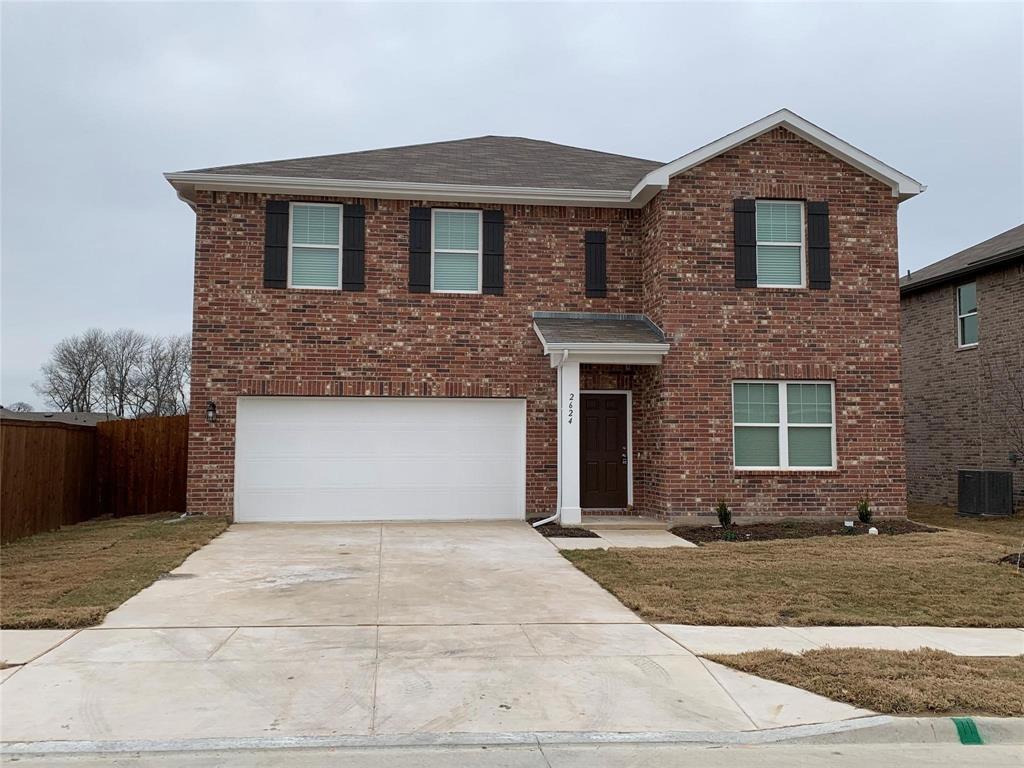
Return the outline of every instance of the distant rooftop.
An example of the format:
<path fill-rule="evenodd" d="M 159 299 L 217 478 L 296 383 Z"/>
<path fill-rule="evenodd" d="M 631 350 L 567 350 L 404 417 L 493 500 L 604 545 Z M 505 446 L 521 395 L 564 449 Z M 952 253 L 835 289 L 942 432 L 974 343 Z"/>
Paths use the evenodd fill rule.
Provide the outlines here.
<path fill-rule="evenodd" d="M 65 412 L 25 412 L 13 411 L 0 405 L 0 419 L 7 420 L 72 424 L 87 426 L 92 426 L 99 422 L 119 419 L 116 415 L 107 413 Z"/>
<path fill-rule="evenodd" d="M 1024 223 L 989 239 L 927 266 L 900 279 L 900 289 L 903 294 L 909 293 L 959 277 L 963 277 L 979 272 L 992 266 L 1024 256 Z"/>

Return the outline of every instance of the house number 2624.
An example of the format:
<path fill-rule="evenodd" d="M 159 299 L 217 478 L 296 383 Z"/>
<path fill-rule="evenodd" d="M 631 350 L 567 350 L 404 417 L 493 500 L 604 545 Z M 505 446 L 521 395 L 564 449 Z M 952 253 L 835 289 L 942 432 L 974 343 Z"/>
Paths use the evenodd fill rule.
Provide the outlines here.
<path fill-rule="evenodd" d="M 574 417 L 574 412 L 575 396 L 573 392 L 568 395 L 568 423 L 572 425 Z"/>

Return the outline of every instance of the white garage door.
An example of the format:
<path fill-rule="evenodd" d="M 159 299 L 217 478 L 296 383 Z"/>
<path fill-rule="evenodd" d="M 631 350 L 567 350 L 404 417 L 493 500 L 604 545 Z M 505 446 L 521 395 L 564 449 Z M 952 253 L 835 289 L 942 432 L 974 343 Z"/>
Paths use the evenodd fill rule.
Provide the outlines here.
<path fill-rule="evenodd" d="M 236 430 L 235 514 L 236 521 L 322 521 L 517 519 L 525 518 L 525 400 L 249 397 L 238 399 Z"/>

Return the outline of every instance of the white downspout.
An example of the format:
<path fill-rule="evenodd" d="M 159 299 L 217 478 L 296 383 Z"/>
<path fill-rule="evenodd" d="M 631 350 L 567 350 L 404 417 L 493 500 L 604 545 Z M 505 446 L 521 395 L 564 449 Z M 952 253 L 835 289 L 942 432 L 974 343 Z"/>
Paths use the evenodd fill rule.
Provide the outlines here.
<path fill-rule="evenodd" d="M 569 350 L 563 350 L 561 359 L 556 365 L 557 377 L 557 403 L 556 407 L 557 429 L 556 435 L 557 443 L 557 453 L 556 464 L 557 468 L 556 495 L 556 508 L 554 514 L 549 517 L 538 521 L 533 524 L 534 528 L 559 520 L 561 512 L 562 498 L 562 449 L 563 443 L 561 434 L 562 430 L 562 391 L 563 365 L 568 358 Z"/>

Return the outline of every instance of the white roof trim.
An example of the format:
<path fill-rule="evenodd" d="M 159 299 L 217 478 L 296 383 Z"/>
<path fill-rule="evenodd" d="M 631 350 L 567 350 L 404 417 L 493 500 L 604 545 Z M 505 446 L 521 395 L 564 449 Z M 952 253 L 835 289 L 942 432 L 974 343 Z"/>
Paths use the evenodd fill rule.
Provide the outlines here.
<path fill-rule="evenodd" d="M 655 365 L 660 364 L 664 355 L 670 351 L 670 343 L 603 342 L 548 343 L 538 326 L 534 323 L 533 328 L 543 347 L 543 354 L 550 356 L 552 367 L 556 367 L 564 359 L 587 363 Z"/>
<path fill-rule="evenodd" d="M 194 200 L 195 190 L 257 192 L 390 199 L 421 199 L 443 201 L 475 201 L 499 203 L 522 203 L 608 207 L 641 207 L 632 201 L 630 190 L 594 190 L 514 187 L 332 179 L 299 178 L 237 174 L 199 173 L 180 172 L 163 174 L 184 200 Z"/>
<path fill-rule="evenodd" d="M 925 191 L 925 186 L 786 109 L 782 109 L 648 173 L 630 190 L 594 190 L 514 187 L 479 185 L 333 179 L 180 172 L 163 174 L 181 199 L 193 205 L 196 190 L 233 191 L 391 199 L 420 199 L 424 200 L 631 208 L 641 208 L 661 190 L 667 188 L 672 177 L 780 126 L 890 186 L 894 196 L 903 200 Z"/>
<path fill-rule="evenodd" d="M 635 199 L 645 194 L 652 196 L 651 187 L 655 190 L 667 188 L 671 178 L 759 136 L 777 127 L 784 127 L 809 142 L 890 186 L 894 196 L 903 200 L 923 192 L 926 186 L 851 145 L 787 109 L 782 109 L 648 173 L 632 190 L 631 198 Z"/>

